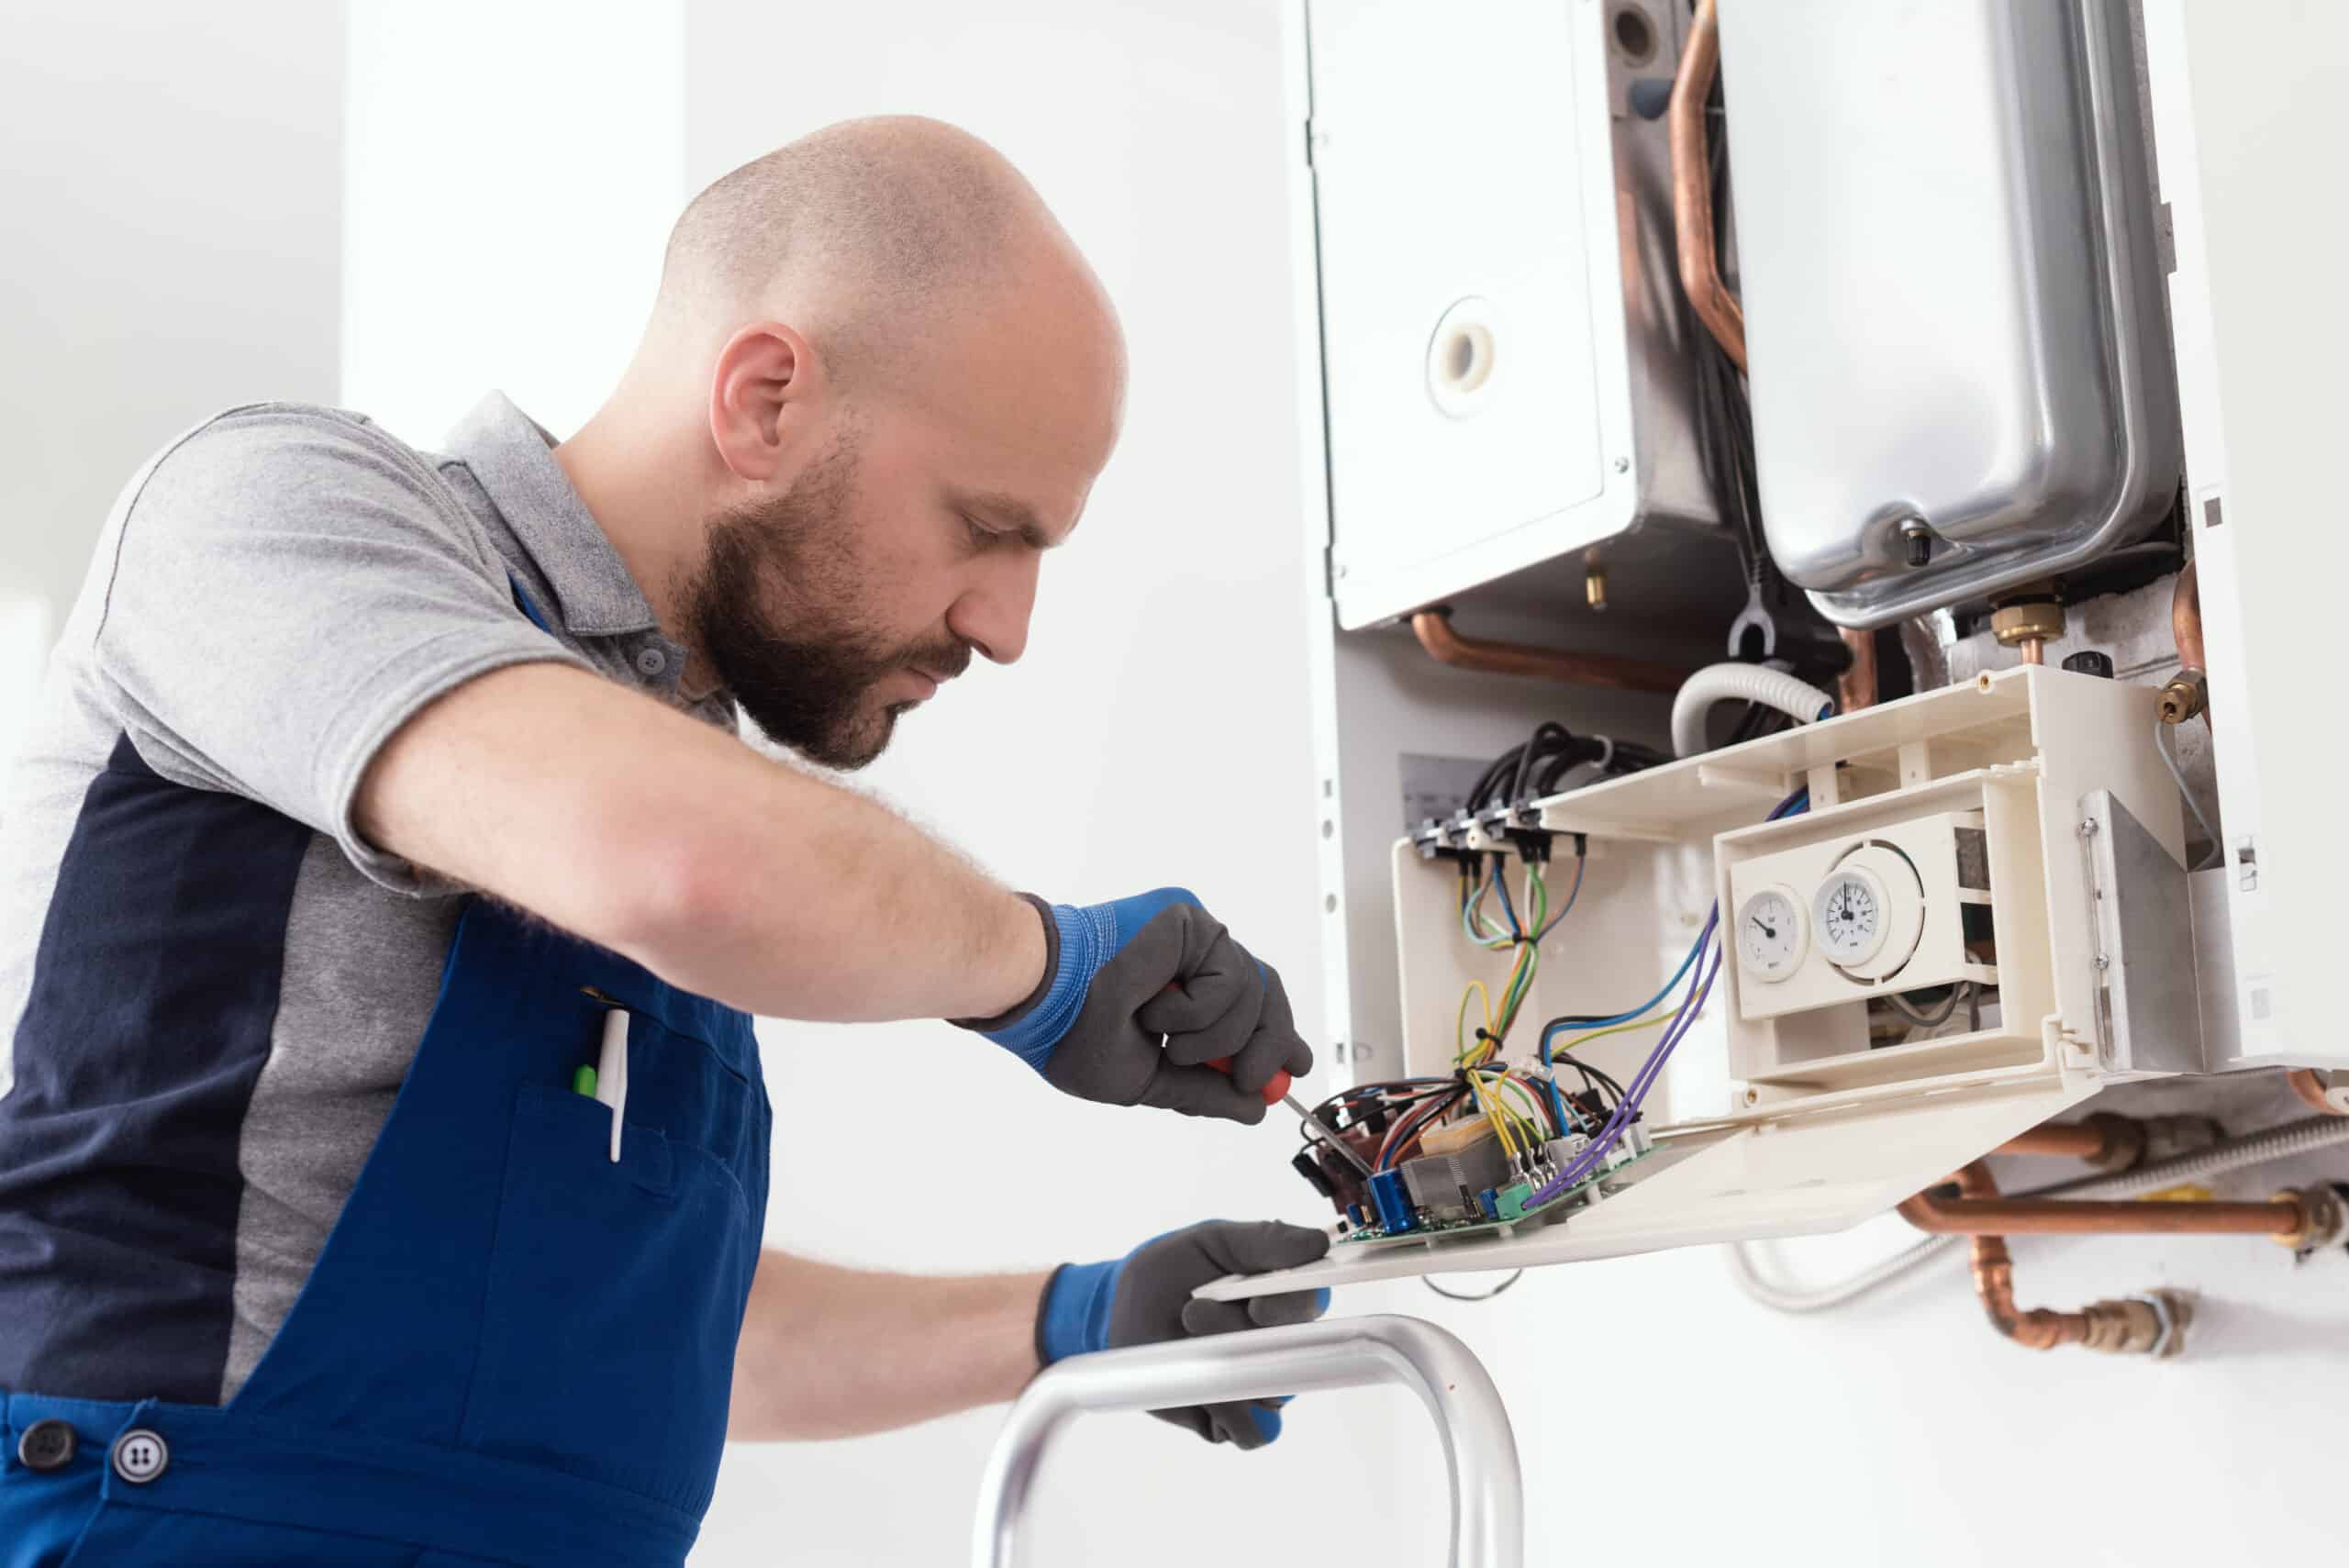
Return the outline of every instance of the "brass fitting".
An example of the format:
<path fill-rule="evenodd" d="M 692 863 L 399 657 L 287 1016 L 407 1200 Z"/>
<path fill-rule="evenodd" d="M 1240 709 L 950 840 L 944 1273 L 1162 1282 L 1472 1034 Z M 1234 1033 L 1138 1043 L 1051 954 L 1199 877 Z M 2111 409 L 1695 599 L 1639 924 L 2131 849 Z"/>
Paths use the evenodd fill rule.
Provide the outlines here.
<path fill-rule="evenodd" d="M 2164 685 L 2159 695 L 2158 711 L 2161 722 L 2171 725 L 2182 724 L 2205 711 L 2208 706 L 2208 682 L 2203 671 L 2188 668 L 2182 670 Z"/>
<path fill-rule="evenodd" d="M 1594 612 L 1603 612 L 1608 608 L 1607 580 L 1603 566 L 1594 564 L 1587 569 L 1586 576 L 1586 603 Z"/>
<path fill-rule="evenodd" d="M 2063 603 L 2050 596 L 2004 604 L 1993 610 L 1990 624 L 1995 639 L 2003 647 L 2021 650 L 2026 663 L 2043 663 L 2044 643 L 2062 638 L 2066 627 Z"/>
<path fill-rule="evenodd" d="M 2293 1203 L 2299 1208 L 2300 1225 L 2291 1233 L 2277 1233 L 2273 1240 L 2295 1252 L 2317 1250 L 2335 1244 L 2349 1237 L 2349 1214 L 2332 1188 L 2320 1186 L 2283 1190 L 2275 1194 L 2271 1201 L 2279 1204 Z"/>
<path fill-rule="evenodd" d="M 2087 1336 L 2080 1341 L 2087 1350 L 2110 1354 L 2148 1354 L 2165 1360 L 2181 1354 L 2192 1313 L 2189 1298 L 2175 1291 L 2156 1290 L 2138 1297 L 2095 1302 L 2083 1310 L 2087 1322 Z"/>

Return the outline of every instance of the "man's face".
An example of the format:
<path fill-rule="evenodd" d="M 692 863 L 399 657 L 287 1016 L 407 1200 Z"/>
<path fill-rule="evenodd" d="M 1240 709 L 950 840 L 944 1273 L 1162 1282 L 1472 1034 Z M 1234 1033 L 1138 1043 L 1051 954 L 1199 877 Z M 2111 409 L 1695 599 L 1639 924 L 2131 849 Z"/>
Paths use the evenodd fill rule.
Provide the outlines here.
<path fill-rule="evenodd" d="M 771 740 L 826 766 L 854 770 L 876 759 L 890 740 L 896 719 L 965 670 L 974 653 L 1008 664 L 1024 652 L 1042 551 L 1068 537 L 1115 437 L 1122 374 L 1077 386 L 1028 379 L 998 361 L 994 373 L 939 378 L 948 392 L 868 399 L 832 410 L 826 445 L 777 495 L 733 507 L 710 521 L 705 558 L 684 605 L 693 638 L 740 710 Z"/>

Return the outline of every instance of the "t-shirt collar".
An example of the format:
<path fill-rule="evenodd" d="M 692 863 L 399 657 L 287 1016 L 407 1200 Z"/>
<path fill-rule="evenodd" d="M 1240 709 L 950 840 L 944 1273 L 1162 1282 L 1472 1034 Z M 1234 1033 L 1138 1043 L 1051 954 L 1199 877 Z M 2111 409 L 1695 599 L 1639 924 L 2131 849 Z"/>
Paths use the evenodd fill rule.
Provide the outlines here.
<path fill-rule="evenodd" d="M 447 450 L 464 462 L 552 588 L 564 628 L 575 636 L 610 637 L 657 629 L 657 618 L 646 596 L 553 456 L 554 439 L 499 391 L 485 395 L 449 435 Z"/>

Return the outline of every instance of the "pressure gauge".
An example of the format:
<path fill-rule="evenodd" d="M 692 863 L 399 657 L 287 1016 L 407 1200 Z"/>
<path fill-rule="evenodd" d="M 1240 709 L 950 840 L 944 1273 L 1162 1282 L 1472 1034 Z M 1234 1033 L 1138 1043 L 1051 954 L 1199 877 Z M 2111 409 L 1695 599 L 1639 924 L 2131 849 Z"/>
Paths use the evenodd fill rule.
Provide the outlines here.
<path fill-rule="evenodd" d="M 1888 844 L 1873 840 L 1852 851 L 1834 867 L 1812 895 L 1810 913 L 1822 957 L 1854 978 L 1872 982 L 1887 978 L 1908 963 L 1921 936 L 1925 912 L 1922 882 L 1907 856 Z"/>
<path fill-rule="evenodd" d="M 1756 892 L 1745 900 L 1737 916 L 1736 946 L 1742 971 L 1758 980 L 1773 983 L 1786 979 L 1800 966 L 1809 947 L 1809 920 L 1803 906 L 1789 888 L 1774 884 Z"/>
<path fill-rule="evenodd" d="M 1863 867 L 1845 865 L 1831 874 L 1815 894 L 1814 906 L 1824 956 L 1840 967 L 1849 968 L 1865 962 L 1880 951 L 1887 935 L 1887 893 L 1881 882 Z"/>

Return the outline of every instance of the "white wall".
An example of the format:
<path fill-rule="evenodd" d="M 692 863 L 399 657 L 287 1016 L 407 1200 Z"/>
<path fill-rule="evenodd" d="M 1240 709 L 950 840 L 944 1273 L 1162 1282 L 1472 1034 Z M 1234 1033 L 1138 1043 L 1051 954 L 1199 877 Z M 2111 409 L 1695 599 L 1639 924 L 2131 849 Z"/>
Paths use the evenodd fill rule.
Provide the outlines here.
<path fill-rule="evenodd" d="M 343 314 L 344 397 L 405 439 L 430 449 L 486 390 L 500 388 L 559 437 L 574 431 L 618 378 L 638 338 L 657 283 L 662 241 L 683 197 L 682 20 L 680 0 L 349 0 L 347 275 Z"/>
<path fill-rule="evenodd" d="M 340 7 L 306 0 L 252 0 L 227 11 L 153 0 L 93 6 L 75 0 L 15 0 L 0 25 L 0 758 L 7 754 L 50 635 L 78 591 L 95 538 L 117 493 L 140 462 L 178 430 L 224 406 L 265 398 L 331 400 L 336 394 L 342 21 Z"/>

